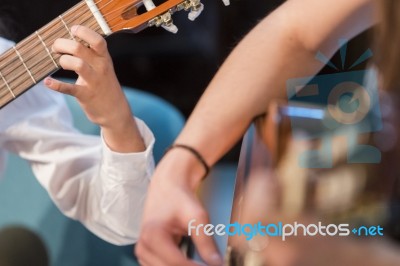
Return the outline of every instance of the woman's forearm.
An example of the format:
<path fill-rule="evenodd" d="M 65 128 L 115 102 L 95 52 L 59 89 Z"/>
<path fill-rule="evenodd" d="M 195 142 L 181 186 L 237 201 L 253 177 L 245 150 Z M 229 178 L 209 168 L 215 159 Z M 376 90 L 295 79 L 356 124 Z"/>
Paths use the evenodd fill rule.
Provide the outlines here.
<path fill-rule="evenodd" d="M 185 143 L 194 147 L 203 155 L 209 164 L 213 164 L 240 138 L 255 116 L 265 112 L 270 101 L 279 98 L 286 98 L 286 80 L 293 78 L 312 76 L 324 65 L 313 58 L 319 48 L 324 54 L 331 55 L 338 49 L 338 38 L 350 38 L 367 28 L 373 23 L 372 14 L 372 5 L 369 0 L 356 0 L 352 1 L 342 0 L 308 0 L 304 1 L 294 0 L 287 2 L 266 18 L 245 37 L 233 51 L 210 84 L 205 93 L 200 100 L 182 133 L 176 141 L 180 143 Z M 322 7 L 325 12 L 321 12 Z"/>

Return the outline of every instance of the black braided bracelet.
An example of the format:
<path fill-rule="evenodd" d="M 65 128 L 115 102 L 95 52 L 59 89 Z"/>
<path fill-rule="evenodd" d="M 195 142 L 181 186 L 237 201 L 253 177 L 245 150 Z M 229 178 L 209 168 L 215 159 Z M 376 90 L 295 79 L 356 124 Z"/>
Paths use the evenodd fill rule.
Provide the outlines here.
<path fill-rule="evenodd" d="M 173 144 L 166 149 L 165 154 L 172 149 L 176 148 L 180 148 L 185 149 L 193 154 L 203 166 L 205 170 L 204 178 L 208 175 L 210 171 L 210 167 L 202 156 L 198 151 L 191 147 L 187 145 L 183 144 Z"/>

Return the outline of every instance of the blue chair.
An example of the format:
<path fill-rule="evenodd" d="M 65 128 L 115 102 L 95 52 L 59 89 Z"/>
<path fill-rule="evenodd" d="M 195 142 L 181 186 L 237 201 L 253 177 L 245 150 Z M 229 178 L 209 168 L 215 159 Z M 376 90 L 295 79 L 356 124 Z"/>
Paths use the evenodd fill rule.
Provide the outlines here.
<path fill-rule="evenodd" d="M 23 225 L 38 233 L 43 239 L 48 248 L 51 261 L 51 265 L 62 266 L 103 266 L 131 266 L 137 264 L 132 252 L 132 246 L 120 247 L 109 244 L 93 235 L 79 223 L 63 216 L 49 198 L 46 192 L 35 179 L 27 162 L 14 155 L 9 155 L 7 170 L 3 179 L 0 183 L 0 228 L 13 224 Z M 184 119 L 180 112 L 170 104 L 156 96 L 143 92 L 124 87 L 124 91 L 135 115 L 145 121 L 154 134 L 156 139 L 154 154 L 156 162 L 160 159 L 166 147 L 172 143 L 184 125 Z M 67 97 L 67 102 L 72 112 L 74 119 L 74 123 L 78 129 L 87 134 L 99 134 L 99 128 L 88 121 L 78 103 L 71 97 Z"/>
<path fill-rule="evenodd" d="M 156 141 L 154 148 L 154 156 L 156 163 L 160 160 L 166 149 L 175 139 L 184 125 L 184 117 L 176 108 L 166 101 L 156 96 L 146 92 L 137 90 L 124 86 L 123 89 L 133 112 L 135 116 L 145 121 L 148 126 L 152 131 L 155 137 Z M 69 106 L 73 114 L 75 126 L 84 133 L 89 134 L 99 134 L 99 127 L 89 121 L 77 102 L 73 97 L 67 96 L 66 99 Z"/>

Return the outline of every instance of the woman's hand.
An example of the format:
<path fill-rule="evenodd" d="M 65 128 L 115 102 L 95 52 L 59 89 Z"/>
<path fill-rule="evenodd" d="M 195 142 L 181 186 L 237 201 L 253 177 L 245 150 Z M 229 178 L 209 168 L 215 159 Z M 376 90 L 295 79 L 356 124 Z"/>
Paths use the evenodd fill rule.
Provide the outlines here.
<path fill-rule="evenodd" d="M 188 224 L 192 221 L 193 226 L 201 224 L 205 225 L 209 223 L 208 214 L 197 197 L 196 190 L 204 173 L 204 168 L 190 152 L 179 149 L 171 149 L 166 155 L 159 164 L 153 177 L 148 194 L 142 221 L 141 234 L 135 250 L 141 265 L 173 266 L 180 265 L 194 266 L 198 264 L 186 258 L 179 248 L 178 245 L 182 236 L 188 235 Z M 205 235 L 201 229 L 198 236 L 194 228 L 191 232 L 191 238 L 204 261 L 211 266 L 218 265 L 222 265 L 222 261 L 212 237 Z M 181 167 L 187 165 L 189 167 Z"/>

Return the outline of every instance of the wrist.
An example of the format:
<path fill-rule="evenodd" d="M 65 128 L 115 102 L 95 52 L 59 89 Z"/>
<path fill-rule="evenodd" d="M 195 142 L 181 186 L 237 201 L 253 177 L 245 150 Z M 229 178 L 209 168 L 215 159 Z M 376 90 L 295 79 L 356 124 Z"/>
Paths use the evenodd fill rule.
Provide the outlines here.
<path fill-rule="evenodd" d="M 96 123 L 103 128 L 110 130 L 121 131 L 132 125 L 133 115 L 128 103 L 123 99 L 119 101 L 113 101 L 114 103 L 118 102 L 118 108 L 106 108 L 102 111 L 101 115 L 97 115 L 99 119 Z"/>
<path fill-rule="evenodd" d="M 173 148 L 166 153 L 156 170 L 158 172 L 160 172 L 161 176 L 165 176 L 168 180 L 168 182 L 173 179 L 174 184 L 181 185 L 188 188 L 192 190 L 196 190 L 205 176 L 205 168 L 193 154 L 189 151 L 185 149 L 177 148 Z M 166 173 L 172 173 L 170 174 L 164 174 Z M 158 176 L 157 174 L 154 176 Z"/>
<path fill-rule="evenodd" d="M 192 147 L 188 145 L 179 143 L 175 143 L 167 148 L 166 153 L 173 149 L 183 149 L 192 154 L 203 167 L 204 169 L 204 173 L 203 177 L 205 178 L 209 173 L 210 171 L 210 167 L 203 157 L 197 150 Z"/>
<path fill-rule="evenodd" d="M 115 123 L 105 126 L 101 126 L 102 130 L 102 134 L 105 142 L 109 148 L 113 151 L 122 153 L 141 152 L 146 149 L 143 139 L 138 129 L 135 121 L 132 115 L 128 119 L 124 119 L 119 121 L 119 123 Z"/>

